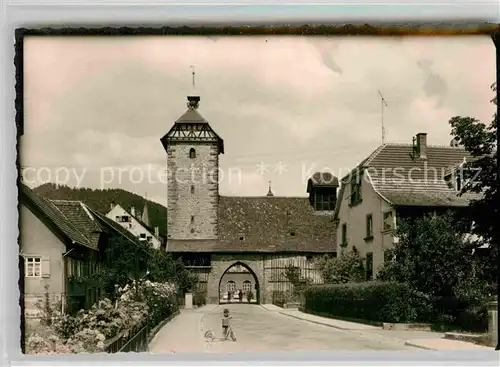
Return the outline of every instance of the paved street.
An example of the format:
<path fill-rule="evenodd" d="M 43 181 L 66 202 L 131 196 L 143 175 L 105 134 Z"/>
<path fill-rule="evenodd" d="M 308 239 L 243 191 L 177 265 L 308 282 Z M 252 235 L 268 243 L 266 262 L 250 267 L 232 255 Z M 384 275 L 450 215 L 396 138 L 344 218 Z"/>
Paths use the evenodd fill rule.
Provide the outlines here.
<path fill-rule="evenodd" d="M 216 353 L 223 352 L 302 350 L 395 350 L 412 349 L 399 342 L 371 337 L 368 330 L 364 335 L 362 331 L 352 332 L 338 329 L 301 320 L 281 314 L 277 311 L 268 310 L 258 305 L 238 304 L 219 306 L 206 306 L 198 310 L 185 310 L 170 323 L 163 328 L 152 342 L 149 351 L 153 353 L 208 352 Z M 204 334 L 208 329 L 213 330 L 219 339 L 222 335 L 220 317 L 224 308 L 228 308 L 233 316 L 233 329 L 237 338 L 237 342 L 217 340 L 212 342 L 204 340 Z"/>

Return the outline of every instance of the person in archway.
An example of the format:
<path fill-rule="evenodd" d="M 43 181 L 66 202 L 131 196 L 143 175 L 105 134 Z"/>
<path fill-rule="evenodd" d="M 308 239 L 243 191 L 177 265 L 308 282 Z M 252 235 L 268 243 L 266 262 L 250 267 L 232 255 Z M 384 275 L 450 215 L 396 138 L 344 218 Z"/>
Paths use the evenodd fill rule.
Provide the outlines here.
<path fill-rule="evenodd" d="M 241 289 L 239 291 L 239 301 L 241 304 L 243 297 L 243 293 Z"/>

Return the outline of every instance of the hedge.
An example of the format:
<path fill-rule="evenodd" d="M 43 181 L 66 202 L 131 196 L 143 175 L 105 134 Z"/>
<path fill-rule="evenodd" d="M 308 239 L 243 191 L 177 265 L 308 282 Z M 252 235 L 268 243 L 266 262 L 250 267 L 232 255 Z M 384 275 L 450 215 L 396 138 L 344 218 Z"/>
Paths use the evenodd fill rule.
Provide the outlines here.
<path fill-rule="evenodd" d="M 373 281 L 369 282 L 311 286 L 306 289 L 304 294 L 306 311 L 345 318 L 366 320 L 376 322 L 407 323 L 417 320 L 418 308 L 425 301 L 417 297 L 406 284 L 390 282 L 382 282 Z"/>

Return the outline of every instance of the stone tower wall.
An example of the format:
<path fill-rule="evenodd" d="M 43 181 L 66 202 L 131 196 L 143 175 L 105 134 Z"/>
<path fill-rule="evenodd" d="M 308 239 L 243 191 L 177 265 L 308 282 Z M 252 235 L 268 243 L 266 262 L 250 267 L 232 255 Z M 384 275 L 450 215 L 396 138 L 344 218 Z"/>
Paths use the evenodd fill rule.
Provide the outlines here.
<path fill-rule="evenodd" d="M 209 144 L 170 143 L 167 151 L 168 185 L 168 239 L 216 239 L 218 234 L 218 202 L 219 196 L 218 171 L 219 167 L 218 156 L 218 147 L 215 143 Z M 190 158 L 190 148 L 195 148 L 197 158 Z M 194 185 L 194 193 L 191 191 Z"/>

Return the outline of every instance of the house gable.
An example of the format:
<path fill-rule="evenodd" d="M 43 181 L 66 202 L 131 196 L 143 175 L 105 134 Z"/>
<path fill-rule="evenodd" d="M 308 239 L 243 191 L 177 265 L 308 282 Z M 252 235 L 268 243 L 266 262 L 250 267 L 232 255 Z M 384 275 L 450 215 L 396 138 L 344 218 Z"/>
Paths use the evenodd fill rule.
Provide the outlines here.
<path fill-rule="evenodd" d="M 161 239 L 157 238 L 149 229 L 146 225 L 139 220 L 128 212 L 121 206 L 117 203 L 106 215 L 106 217 L 112 220 L 131 233 L 135 236 L 141 238 L 141 233 L 144 239 L 148 239 L 149 236 L 152 244 L 155 249 L 159 249 L 161 246 Z M 129 221 L 125 222 L 119 221 L 119 218 L 124 218 L 122 217 L 127 217 Z"/>
<path fill-rule="evenodd" d="M 362 255 L 368 252 L 372 252 L 372 243 L 384 243 L 389 242 L 382 230 L 383 220 L 383 213 L 387 211 L 392 210 L 392 206 L 378 194 L 372 184 L 369 172 L 361 172 L 360 187 L 361 201 L 355 204 L 351 204 L 352 188 L 351 183 L 349 179 L 345 179 L 340 190 L 338 204 L 336 208 L 335 218 L 337 225 L 337 252 L 345 251 L 345 249 L 352 249 L 354 245 Z M 371 234 L 367 232 L 367 226 L 368 216 L 371 216 Z M 346 224 L 347 234 L 344 239 L 343 228 Z M 347 240 L 347 247 L 346 245 L 343 240 Z"/>

